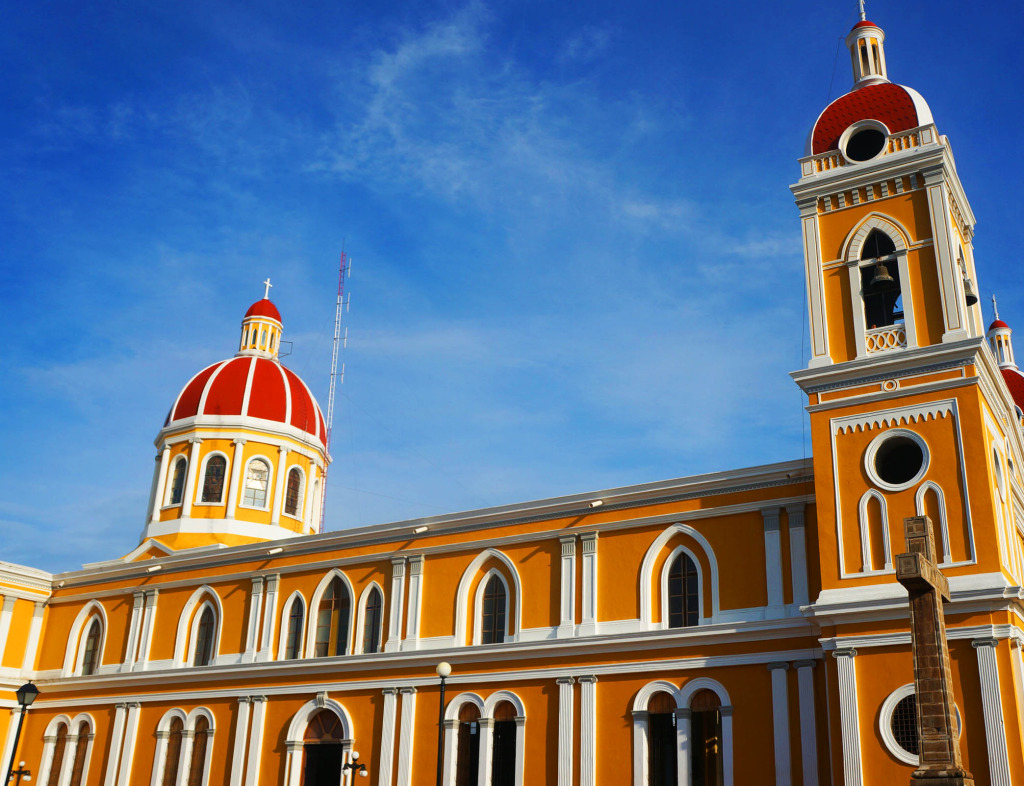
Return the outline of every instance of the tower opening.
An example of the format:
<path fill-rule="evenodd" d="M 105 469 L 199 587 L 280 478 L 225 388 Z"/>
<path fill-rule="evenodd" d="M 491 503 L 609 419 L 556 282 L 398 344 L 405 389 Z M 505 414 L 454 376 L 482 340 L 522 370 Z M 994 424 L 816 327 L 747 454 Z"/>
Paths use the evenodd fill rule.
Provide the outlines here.
<path fill-rule="evenodd" d="M 900 277 L 895 255 L 895 246 L 891 238 L 875 228 L 868 236 L 862 249 L 861 256 L 862 263 L 861 272 L 862 295 L 864 300 L 865 322 L 869 329 L 893 325 L 904 320 Z"/>

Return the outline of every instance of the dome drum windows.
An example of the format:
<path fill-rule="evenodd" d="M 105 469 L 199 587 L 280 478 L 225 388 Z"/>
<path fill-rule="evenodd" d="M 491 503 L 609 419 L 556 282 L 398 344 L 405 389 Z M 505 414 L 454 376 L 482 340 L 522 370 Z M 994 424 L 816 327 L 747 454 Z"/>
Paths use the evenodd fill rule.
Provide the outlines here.
<path fill-rule="evenodd" d="M 177 506 L 183 504 L 184 494 L 184 490 L 187 477 L 188 460 L 184 455 L 180 455 L 174 461 L 171 471 L 171 480 L 168 486 L 167 497 L 165 506 Z"/>
<path fill-rule="evenodd" d="M 304 487 L 304 479 L 302 470 L 298 466 L 293 466 L 288 471 L 285 489 L 285 494 L 283 510 L 284 514 L 299 519 L 302 515 L 302 503 Z"/>
<path fill-rule="evenodd" d="M 240 506 L 260 510 L 269 510 L 269 493 L 271 474 L 270 462 L 262 458 L 253 458 L 249 462 L 245 470 L 243 485 L 243 494 Z"/>
<path fill-rule="evenodd" d="M 226 483 L 228 460 L 222 453 L 212 453 L 206 457 L 202 473 L 203 480 L 198 504 L 205 504 L 220 505 L 224 503 L 224 494 Z"/>

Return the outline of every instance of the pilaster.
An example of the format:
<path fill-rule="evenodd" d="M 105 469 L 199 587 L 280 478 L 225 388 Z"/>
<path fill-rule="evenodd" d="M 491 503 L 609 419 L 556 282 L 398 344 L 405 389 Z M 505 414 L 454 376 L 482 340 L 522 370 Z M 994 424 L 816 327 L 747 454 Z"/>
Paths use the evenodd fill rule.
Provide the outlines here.
<path fill-rule="evenodd" d="M 580 779 L 580 786 L 595 786 L 597 769 L 596 732 L 597 709 L 596 704 L 596 684 L 598 680 L 596 676 L 579 676 L 578 681 L 581 689 L 580 706 L 580 759 L 579 763 Z"/>
<path fill-rule="evenodd" d="M 784 611 L 781 542 L 780 529 L 780 508 L 776 506 L 760 509 L 763 519 L 767 585 L 767 607 L 764 615 L 769 618 L 780 617 Z"/>
<path fill-rule="evenodd" d="M 559 538 L 561 549 L 560 591 L 560 620 L 557 632 L 557 638 L 569 638 L 575 636 L 576 578 L 576 535 L 567 535 Z"/>
<path fill-rule="evenodd" d="M 792 584 L 792 602 L 798 614 L 800 606 L 809 605 L 808 573 L 806 551 L 805 518 L 805 506 L 803 502 L 786 506 L 789 537 Z"/>
<path fill-rule="evenodd" d="M 803 786 L 818 786 L 817 746 L 813 670 L 816 664 L 815 660 L 805 660 L 792 663 L 797 673 L 800 728 L 802 782 Z"/>
<path fill-rule="evenodd" d="M 404 607 L 406 564 L 406 557 L 395 557 L 391 559 L 392 569 L 392 577 L 390 595 L 388 604 L 389 614 L 388 637 L 384 646 L 384 652 L 393 652 L 401 650 L 401 629 Z"/>
<path fill-rule="evenodd" d="M 377 786 L 392 786 L 392 775 L 394 755 L 395 728 L 398 690 L 394 688 L 385 688 L 382 692 L 384 697 L 382 727 L 380 743 L 380 755 L 377 776 Z"/>
<path fill-rule="evenodd" d="M 833 650 L 832 656 L 836 660 L 840 709 L 840 722 L 842 738 L 842 750 L 844 781 L 844 786 L 862 786 L 862 767 L 858 712 L 857 687 L 855 662 L 856 650 L 851 648 Z"/>
<path fill-rule="evenodd" d="M 573 786 L 573 752 L 574 731 L 573 710 L 574 704 L 573 687 L 575 680 L 571 676 L 555 679 L 559 689 L 558 718 L 558 748 L 557 771 L 557 786 Z"/>
<path fill-rule="evenodd" d="M 402 644 L 402 650 L 416 650 L 419 646 L 421 610 L 421 602 L 423 581 L 424 557 L 420 555 L 408 556 L 409 592 L 408 608 L 406 618 L 405 639 Z"/>
<path fill-rule="evenodd" d="M 582 616 L 577 635 L 584 636 L 596 635 L 598 631 L 598 554 L 597 550 L 598 540 L 598 532 L 591 532 L 580 535 L 582 555 L 582 598 L 581 608 Z"/>
<path fill-rule="evenodd" d="M 1005 726 L 1000 690 L 997 657 L 997 648 L 999 643 L 994 637 L 972 640 L 972 645 L 976 651 L 981 689 L 982 704 L 990 775 L 991 786 L 1011 786 Z"/>
<path fill-rule="evenodd" d="M 411 786 L 412 778 L 412 766 L 414 750 L 414 736 L 417 693 L 416 688 L 409 687 L 398 690 L 401 696 L 401 710 L 398 765 L 396 786 Z"/>
<path fill-rule="evenodd" d="M 186 478 L 182 501 L 181 514 L 181 518 L 188 518 L 191 512 L 199 468 L 199 455 L 202 439 L 197 437 L 193 437 L 188 440 L 191 446 L 189 454 Z"/>
<path fill-rule="evenodd" d="M 775 786 L 791 786 L 791 749 L 789 733 L 790 721 L 789 712 L 787 674 L 789 664 L 784 662 L 774 662 L 766 665 L 771 675 L 772 693 L 774 756 L 775 762 Z"/>

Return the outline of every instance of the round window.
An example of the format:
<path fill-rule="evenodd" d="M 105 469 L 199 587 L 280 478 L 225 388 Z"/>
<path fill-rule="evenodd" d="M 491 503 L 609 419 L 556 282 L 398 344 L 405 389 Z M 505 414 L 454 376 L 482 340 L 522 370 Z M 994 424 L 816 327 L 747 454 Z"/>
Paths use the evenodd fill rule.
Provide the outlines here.
<path fill-rule="evenodd" d="M 915 695 L 911 694 L 902 698 L 896 703 L 890 718 L 890 728 L 894 742 L 910 756 L 919 756 L 919 740 L 917 724 L 917 708 Z"/>
<path fill-rule="evenodd" d="M 896 759 L 908 765 L 919 766 L 920 740 L 918 732 L 916 703 L 913 683 L 896 688 L 883 702 L 878 717 L 878 730 L 885 746 Z M 957 725 L 956 732 L 958 738 L 962 732 L 962 720 L 959 709 L 954 705 L 955 720 Z"/>
<path fill-rule="evenodd" d="M 880 122 L 873 120 L 864 120 L 849 127 L 841 136 L 839 146 L 848 161 L 856 163 L 865 162 L 875 158 L 884 152 L 889 134 L 888 129 Z"/>
<path fill-rule="evenodd" d="M 868 447 L 865 457 L 865 468 L 872 481 L 880 487 L 892 491 L 904 490 L 922 478 L 928 466 L 928 451 L 926 443 L 916 433 L 903 429 L 894 429 L 877 437 Z"/>

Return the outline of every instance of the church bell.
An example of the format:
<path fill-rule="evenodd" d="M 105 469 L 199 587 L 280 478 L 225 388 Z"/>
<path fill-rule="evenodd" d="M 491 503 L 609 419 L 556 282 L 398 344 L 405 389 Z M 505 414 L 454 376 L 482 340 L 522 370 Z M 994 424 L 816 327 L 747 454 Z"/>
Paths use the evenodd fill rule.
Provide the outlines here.
<path fill-rule="evenodd" d="M 966 306 L 972 306 L 977 304 L 979 299 L 976 292 L 972 281 L 970 277 L 965 276 L 963 280 Z"/>
<path fill-rule="evenodd" d="M 898 289 L 898 286 L 893 278 L 889 273 L 886 266 L 880 262 L 876 263 L 873 277 L 869 284 L 869 291 L 873 294 L 880 294 L 890 292 Z"/>

